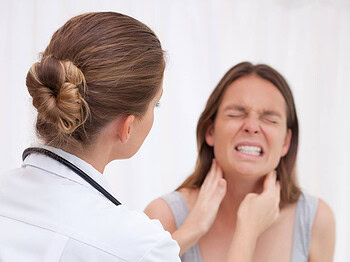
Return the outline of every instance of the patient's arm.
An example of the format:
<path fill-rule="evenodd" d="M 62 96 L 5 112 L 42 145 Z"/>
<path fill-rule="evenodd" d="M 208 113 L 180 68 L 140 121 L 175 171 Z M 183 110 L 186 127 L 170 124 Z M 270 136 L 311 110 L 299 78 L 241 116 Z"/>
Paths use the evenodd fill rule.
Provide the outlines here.
<path fill-rule="evenodd" d="M 319 205 L 317 210 L 315 219 L 312 230 L 311 237 L 310 249 L 309 260 L 311 262 L 331 262 L 333 261 L 335 242 L 335 219 L 333 213 L 331 209 L 323 200 L 319 200 Z"/>

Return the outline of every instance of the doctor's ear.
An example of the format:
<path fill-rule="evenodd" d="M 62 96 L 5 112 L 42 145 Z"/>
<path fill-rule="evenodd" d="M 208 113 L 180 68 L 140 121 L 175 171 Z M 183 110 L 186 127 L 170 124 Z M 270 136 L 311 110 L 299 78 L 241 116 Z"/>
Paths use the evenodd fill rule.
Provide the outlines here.
<path fill-rule="evenodd" d="M 121 143 L 126 144 L 129 139 L 131 132 L 131 128 L 133 123 L 135 119 L 135 116 L 133 115 L 129 115 L 120 119 L 118 134 L 118 135 L 120 139 Z"/>
<path fill-rule="evenodd" d="M 214 146 L 214 128 L 213 124 L 210 124 L 210 125 L 207 129 L 205 136 L 206 143 L 210 146 Z"/>

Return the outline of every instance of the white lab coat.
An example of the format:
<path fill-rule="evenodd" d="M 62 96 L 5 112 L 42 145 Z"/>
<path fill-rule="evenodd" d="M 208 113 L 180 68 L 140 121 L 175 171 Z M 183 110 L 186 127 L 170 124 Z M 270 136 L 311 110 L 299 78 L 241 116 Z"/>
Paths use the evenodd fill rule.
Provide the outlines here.
<path fill-rule="evenodd" d="M 116 206 L 71 170 L 58 162 L 42 154 L 33 153 L 27 157 L 21 168 L 10 171 L 0 175 L 0 262 L 7 262 L 72 262 L 76 261 L 87 262 L 91 261 L 98 262 L 134 261 L 141 262 L 179 262 L 179 246 L 163 228 L 158 220 L 151 220 L 142 212 L 129 210 L 125 205 Z M 58 149 L 46 147 L 55 153 L 67 159 L 85 172 L 104 188 L 110 191 L 104 176 L 90 165 L 77 157 Z"/>

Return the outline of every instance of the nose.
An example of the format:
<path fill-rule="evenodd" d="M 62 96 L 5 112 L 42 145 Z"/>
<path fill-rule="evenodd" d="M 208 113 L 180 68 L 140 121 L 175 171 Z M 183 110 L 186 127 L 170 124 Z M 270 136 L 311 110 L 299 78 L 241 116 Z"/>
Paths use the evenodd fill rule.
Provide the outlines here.
<path fill-rule="evenodd" d="M 244 132 L 248 134 L 256 134 L 260 133 L 260 128 L 258 119 L 255 118 L 251 116 L 249 118 L 248 116 L 245 120 L 243 128 Z"/>

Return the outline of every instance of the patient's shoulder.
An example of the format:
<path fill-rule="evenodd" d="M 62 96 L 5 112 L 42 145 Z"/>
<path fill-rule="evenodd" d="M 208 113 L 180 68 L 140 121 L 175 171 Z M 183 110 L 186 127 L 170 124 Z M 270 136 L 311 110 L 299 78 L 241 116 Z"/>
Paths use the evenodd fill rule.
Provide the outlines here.
<path fill-rule="evenodd" d="M 187 188 L 180 188 L 178 191 L 180 192 L 184 199 L 186 203 L 188 209 L 191 211 L 197 199 L 199 191 L 199 189 Z"/>
<path fill-rule="evenodd" d="M 158 219 L 161 223 L 163 225 L 164 229 L 172 233 L 176 230 L 176 224 L 174 215 L 173 211 L 169 205 L 170 203 L 168 202 L 181 202 L 185 201 L 186 206 L 189 212 L 196 201 L 199 190 L 197 189 L 186 188 L 182 188 L 177 191 L 175 191 L 164 196 L 156 199 L 151 202 L 146 208 L 144 212 L 151 219 Z M 183 212 L 183 203 L 177 203 L 181 205 L 181 212 Z"/>
<path fill-rule="evenodd" d="M 160 198 L 157 198 L 148 204 L 144 211 L 147 216 L 151 219 L 158 219 L 161 223 L 165 230 L 171 233 L 172 233 L 176 230 L 176 226 L 174 216 L 171 209 L 170 208 L 164 199 Z"/>

